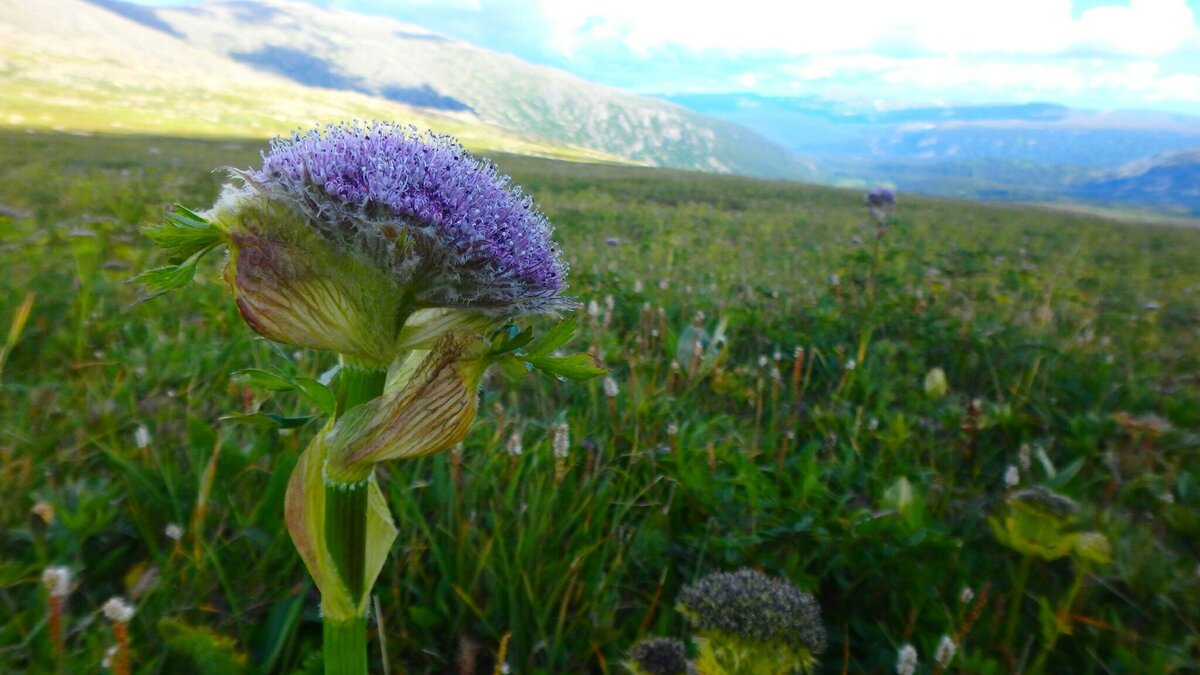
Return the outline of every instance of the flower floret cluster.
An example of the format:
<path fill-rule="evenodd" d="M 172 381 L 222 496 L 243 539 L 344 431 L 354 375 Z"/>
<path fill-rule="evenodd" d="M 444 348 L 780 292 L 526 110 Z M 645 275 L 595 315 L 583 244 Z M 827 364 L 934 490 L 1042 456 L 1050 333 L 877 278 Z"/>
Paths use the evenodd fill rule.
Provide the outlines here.
<path fill-rule="evenodd" d="M 474 159 L 454 139 L 387 122 L 359 123 L 326 126 L 273 141 L 260 170 L 239 174 L 247 183 L 247 189 L 287 203 L 299 211 L 307 223 L 338 248 L 359 252 L 410 290 L 421 306 L 472 308 L 498 315 L 534 311 L 553 311 L 570 305 L 561 295 L 566 283 L 566 267 L 550 237 L 553 228 L 532 201 L 487 162 Z"/>
<path fill-rule="evenodd" d="M 694 626 L 702 632 L 714 631 L 760 642 L 779 642 L 817 654 L 824 650 L 827 641 L 820 615 L 820 607 L 813 595 L 782 580 L 778 580 L 751 569 L 742 569 L 734 572 L 710 574 L 682 590 L 678 598 L 679 608 Z"/>

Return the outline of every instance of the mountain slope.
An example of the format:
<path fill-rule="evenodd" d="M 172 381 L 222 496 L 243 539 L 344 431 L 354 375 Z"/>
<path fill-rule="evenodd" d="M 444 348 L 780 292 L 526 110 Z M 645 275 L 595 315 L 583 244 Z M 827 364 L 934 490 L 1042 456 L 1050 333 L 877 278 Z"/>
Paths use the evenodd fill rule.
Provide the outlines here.
<path fill-rule="evenodd" d="M 562 71 L 538 66 L 385 17 L 371 16 L 289 0 L 213 1 L 194 7 L 167 9 L 128 8 L 115 0 L 96 0 L 155 29 L 181 36 L 189 44 L 300 83 L 371 95 L 429 109 L 475 115 L 484 122 L 574 146 L 589 148 L 653 165 L 781 177 L 806 176 L 807 168 L 781 147 L 742 127 L 705 117 L 678 105 L 591 83 Z"/>
<path fill-rule="evenodd" d="M 266 137 L 311 124 L 345 119 L 389 118 L 456 135 L 469 147 L 596 160 L 615 160 L 612 155 L 549 143 L 533 136 L 481 123 L 472 116 L 446 111 L 429 111 L 352 92 L 336 92 L 301 85 L 185 43 L 163 28 L 143 25 L 153 18 L 146 9 L 130 18 L 81 0 L 0 0 L 0 126 L 80 131 L 196 136 L 243 136 Z"/>
<path fill-rule="evenodd" d="M 1118 170 L 1080 184 L 1072 189 L 1071 194 L 1078 198 L 1097 203 L 1134 203 L 1179 210 L 1200 216 L 1200 149 L 1164 154 L 1130 163 Z"/>

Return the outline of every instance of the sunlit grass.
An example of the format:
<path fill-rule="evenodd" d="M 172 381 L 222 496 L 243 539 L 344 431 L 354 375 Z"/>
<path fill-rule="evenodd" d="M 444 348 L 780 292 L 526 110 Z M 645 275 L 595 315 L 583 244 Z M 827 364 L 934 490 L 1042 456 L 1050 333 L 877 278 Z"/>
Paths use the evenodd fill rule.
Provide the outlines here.
<path fill-rule="evenodd" d="M 1194 460 L 1200 441 L 1200 231 L 1121 224 L 1045 211 L 987 207 L 901 195 L 899 216 L 877 248 L 859 192 L 693 174 L 498 156 L 497 161 L 544 206 L 571 265 L 572 293 L 582 301 L 575 350 L 589 349 L 610 368 L 619 392 L 607 397 L 602 382 L 574 385 L 492 378 L 484 384 L 479 421 L 459 452 L 385 467 L 380 478 L 402 532 L 378 585 L 384 628 L 371 641 L 373 661 L 384 644 L 394 672 L 456 672 L 462 663 L 488 673 L 502 640 L 514 673 L 617 672 L 628 648 L 645 635 L 686 636 L 673 602 L 681 586 L 709 572 L 751 565 L 813 591 L 822 605 L 829 639 L 822 672 L 889 672 L 901 643 L 917 646 L 925 673 L 942 634 L 960 639 L 950 672 L 1008 672 L 1042 645 L 1039 598 L 1054 606 L 1074 582 L 1068 563 L 1032 566 L 1012 646 L 1004 646 L 1005 610 L 1021 557 L 997 542 L 985 518 L 1004 501 L 1006 469 L 1017 465 L 1022 486 L 1043 483 L 1081 503 L 1080 523 L 1112 540 L 1114 561 L 1088 575 L 1046 672 L 1158 672 L 1196 667 L 1200 489 Z M 213 167 L 251 165 L 261 147 L 257 141 L 63 137 L 15 133 L 0 135 L 0 202 L 30 217 L 0 217 L 0 333 L 6 334 L 31 293 L 32 308 L 0 372 L 0 671 L 45 670 L 54 662 L 40 573 L 49 564 L 69 565 L 78 580 L 65 605 L 66 672 L 95 672 L 112 638 L 96 611 L 109 596 L 123 594 L 139 608 L 131 624 L 134 672 L 199 672 L 206 653 L 221 668 L 283 673 L 318 664 L 317 596 L 282 527 L 283 489 L 312 427 L 286 432 L 222 423 L 220 417 L 257 408 L 285 414 L 312 413 L 301 401 L 243 389 L 230 374 L 249 367 L 280 368 L 313 378 L 332 365 L 328 358 L 255 340 L 220 287 L 218 261 L 210 261 L 190 291 L 139 305 L 126 278 L 158 261 L 135 227 L 158 220 L 169 203 L 210 204 L 223 177 Z M 710 335 L 726 319 L 727 345 L 711 368 L 692 367 L 684 331 L 695 322 Z M 565 420 L 572 432 L 568 459 L 555 462 L 551 429 Z M 926 397 L 923 378 L 935 366 L 946 371 L 948 396 Z M 54 509 L 52 524 L 29 512 L 38 501 Z M 515 432 L 524 451 L 514 458 L 504 448 Z M 169 523 L 184 529 L 178 542 L 164 532 Z"/>

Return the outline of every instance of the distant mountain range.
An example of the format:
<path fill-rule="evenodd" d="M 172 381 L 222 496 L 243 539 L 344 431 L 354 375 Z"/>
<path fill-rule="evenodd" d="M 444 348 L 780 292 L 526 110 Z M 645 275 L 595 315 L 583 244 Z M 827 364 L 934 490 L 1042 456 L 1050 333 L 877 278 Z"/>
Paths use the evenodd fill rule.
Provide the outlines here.
<path fill-rule="evenodd" d="M 853 188 L 885 183 L 906 191 L 970 198 L 1033 201 L 1077 200 L 1106 205 L 1138 205 L 1200 216 L 1200 160 L 1200 117 L 1132 112 L 1096 113 L 1047 104 L 1011 106 L 921 106 L 892 109 L 816 97 L 784 98 L 738 94 L 647 97 L 588 82 L 560 70 L 538 66 L 386 17 L 368 16 L 294 0 L 212 0 L 185 8 L 153 8 L 115 0 L 0 0 L 0 126 L 85 132 L 267 137 L 320 121 L 387 118 L 451 134 L 476 150 L 517 152 L 576 160 L 617 162 L 829 183 Z"/>
<path fill-rule="evenodd" d="M 1200 117 L 1137 111 L 1091 112 L 1050 104 L 974 106 L 923 106 L 880 110 L 869 104 L 808 97 L 788 98 L 738 94 L 669 96 L 670 100 L 698 111 L 745 126 L 816 162 L 823 181 L 851 186 L 887 183 L 904 190 L 961 197 L 1019 200 L 1054 200 L 1066 197 L 1102 204 L 1133 204 L 1200 214 L 1200 195 L 1186 187 L 1200 184 L 1200 166 L 1192 149 L 1200 149 Z"/>
<path fill-rule="evenodd" d="M 488 135 L 526 139 L 529 143 L 639 164 L 774 177 L 805 178 L 808 166 L 785 149 L 740 126 L 694 112 L 682 106 L 588 82 L 562 71 L 538 66 L 386 17 L 368 16 L 294 0 L 210 0 L 194 7 L 153 8 L 112 0 L 91 0 L 92 9 L 107 12 L 110 26 L 118 20 L 128 25 L 111 32 L 112 48 L 143 39 L 130 37 L 131 26 L 157 33 L 156 45 L 186 47 L 188 56 L 203 69 L 210 62 L 220 62 L 226 71 L 232 63 L 255 73 L 253 81 L 265 77 L 325 93 L 329 101 L 348 96 L 401 106 L 423 119 L 479 125 L 490 130 Z M 37 5 L 74 12 L 77 3 L 67 0 L 38 0 Z M 0 22 L 21 6 L 11 0 L 0 0 Z M 184 93 L 192 84 L 186 76 L 177 81 Z M 148 57 L 145 67 L 154 67 L 154 59 Z"/>

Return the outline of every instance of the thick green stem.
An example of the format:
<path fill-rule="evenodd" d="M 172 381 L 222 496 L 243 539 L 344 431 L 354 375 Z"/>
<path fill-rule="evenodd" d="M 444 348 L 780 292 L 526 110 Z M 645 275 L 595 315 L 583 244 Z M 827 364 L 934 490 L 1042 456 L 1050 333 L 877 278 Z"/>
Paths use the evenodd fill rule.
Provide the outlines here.
<path fill-rule="evenodd" d="M 325 487 L 325 502 L 326 506 L 325 523 L 326 538 L 330 554 L 354 602 L 358 603 L 362 599 L 365 572 L 368 481 L 364 480 L 356 483 L 337 483 L 327 480 Z"/>
<path fill-rule="evenodd" d="M 363 675 L 367 673 L 366 629 L 368 624 L 365 616 L 345 621 L 325 620 L 323 628 L 325 675 Z"/>
<path fill-rule="evenodd" d="M 356 605 L 370 589 L 365 588 L 366 539 L 369 478 L 353 483 L 340 483 L 327 480 L 325 486 L 325 536 L 330 555 L 344 584 Z M 324 643 L 325 675 L 363 675 L 367 673 L 366 618 L 362 616 L 346 621 L 325 620 Z M 337 386 L 337 417 L 381 395 L 387 373 L 380 369 L 370 369 L 344 363 Z"/>
<path fill-rule="evenodd" d="M 1024 594 L 1026 585 L 1032 568 L 1033 556 L 1026 554 L 1022 558 L 1012 590 L 1006 620 L 1006 626 L 1004 634 L 1004 643 L 1006 651 L 1010 649 L 1016 630 L 1021 604 Z"/>

